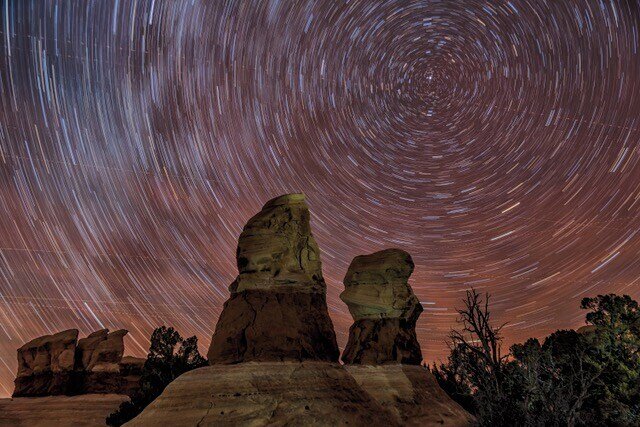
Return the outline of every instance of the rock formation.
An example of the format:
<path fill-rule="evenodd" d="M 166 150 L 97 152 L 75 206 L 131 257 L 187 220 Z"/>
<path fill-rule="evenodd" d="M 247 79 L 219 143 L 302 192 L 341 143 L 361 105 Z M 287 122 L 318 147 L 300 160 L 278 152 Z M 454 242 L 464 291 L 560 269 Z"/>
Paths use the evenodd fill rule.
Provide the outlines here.
<path fill-rule="evenodd" d="M 23 427 L 89 427 L 104 426 L 106 417 L 119 408 L 120 404 L 128 400 L 128 396 L 117 394 L 87 394 L 76 396 L 50 396 L 34 398 L 30 397 L 25 397 L 6 399 L 0 399 L 0 426 Z"/>
<path fill-rule="evenodd" d="M 123 338 L 127 334 L 127 330 L 120 330 L 110 333 L 105 329 L 97 331 L 78 341 L 78 330 L 73 329 L 37 338 L 23 345 L 18 351 L 18 373 L 15 382 L 14 396 L 30 396 L 71 395 L 91 393 L 120 393 L 131 394 L 137 387 L 137 382 L 145 359 L 129 358 L 123 362 L 124 343 Z"/>
<path fill-rule="evenodd" d="M 304 362 L 252 362 L 233 365 L 218 365 L 197 369 L 184 374 L 171 383 L 162 394 L 137 417 L 124 426 L 129 427 L 200 426 L 290 426 L 329 426 L 346 425 L 361 426 L 365 425 L 398 426 L 396 420 L 362 389 L 341 365 L 327 362 L 308 361 Z"/>
<path fill-rule="evenodd" d="M 378 366 L 338 364 L 335 334 L 328 316 L 318 248 L 310 232 L 309 213 L 302 195 L 285 195 L 268 202 L 259 214 L 250 219 L 240 236 L 237 253 L 239 275 L 230 288 L 231 294 L 221 313 L 208 354 L 210 366 L 191 371 L 174 380 L 156 400 L 126 426 L 146 426 L 295 425 L 305 426 L 362 425 L 469 425 L 473 419 L 441 390 L 427 370 L 420 366 L 386 364 Z M 420 350 L 415 337 L 415 322 L 422 308 L 406 282 L 414 267 L 410 256 L 403 251 L 391 250 L 356 259 L 349 270 L 347 290 L 343 295 L 360 328 L 350 339 L 354 363 L 421 362 Z"/>
<path fill-rule="evenodd" d="M 68 391 L 74 369 L 75 351 L 78 334 L 78 330 L 73 329 L 60 332 L 53 335 L 47 335 L 31 340 L 18 349 L 18 371 L 15 386 L 14 396 L 34 396 L 64 394 Z"/>
<path fill-rule="evenodd" d="M 319 249 L 311 233 L 309 212 L 303 194 L 291 194 L 278 197 L 266 203 L 260 212 L 249 220 L 240 235 L 237 251 L 237 263 L 239 275 L 229 288 L 231 296 L 224 306 L 216 327 L 208 354 L 210 364 L 256 361 L 313 360 L 337 361 L 339 354 L 334 330 L 326 305 L 326 286 L 322 275 Z"/>
<path fill-rule="evenodd" d="M 355 321 L 350 330 L 349 339 L 342 357 L 345 367 L 361 388 L 373 397 L 400 425 L 415 426 L 435 425 L 462 426 L 472 425 L 474 418 L 450 398 L 438 385 L 432 374 L 420 365 L 422 357 L 415 331 L 416 322 L 423 308 L 407 282 L 415 266 L 409 253 L 397 249 L 388 249 L 371 254 L 357 257 L 352 261 L 344 280 L 345 290 L 340 297 L 347 305 Z"/>
<path fill-rule="evenodd" d="M 400 425 L 407 426 L 468 426 L 475 424 L 475 419 L 441 389 L 433 375 L 425 368 L 421 366 L 396 364 L 387 364 L 383 365 L 344 365 L 362 389 L 373 397 Z"/>
<path fill-rule="evenodd" d="M 349 332 L 349 339 L 342 358 L 345 364 L 381 364 L 391 362 L 419 365 L 423 359 L 415 331 L 416 322 L 423 308 L 407 282 L 414 269 L 414 264 L 408 252 L 397 249 L 388 249 L 371 254 L 356 257 L 352 262 L 344 279 L 345 291 L 339 296 L 347 305 L 355 321 Z"/>

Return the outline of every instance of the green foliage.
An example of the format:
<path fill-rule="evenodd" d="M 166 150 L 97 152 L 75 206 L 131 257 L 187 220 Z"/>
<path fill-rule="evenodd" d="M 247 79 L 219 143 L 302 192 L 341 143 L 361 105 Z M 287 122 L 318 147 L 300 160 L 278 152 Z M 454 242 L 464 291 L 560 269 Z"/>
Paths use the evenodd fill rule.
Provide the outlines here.
<path fill-rule="evenodd" d="M 578 332 L 571 330 L 559 330 L 547 337 L 542 344 L 534 338 L 512 346 L 508 355 L 500 356 L 500 328 L 493 327 L 490 322 L 489 295 L 483 299 L 473 290 L 467 293 L 464 309 L 459 310 L 461 329 L 451 333 L 451 352 L 446 363 L 433 367 L 433 372 L 440 385 L 451 397 L 477 416 L 480 425 L 503 426 L 555 426 L 600 425 L 631 426 L 640 425 L 640 313 L 637 303 L 628 296 L 607 295 L 583 299 L 581 307 L 590 311 L 586 316 L 587 326 Z"/>
<path fill-rule="evenodd" d="M 207 361 L 198 352 L 197 337 L 193 336 L 184 340 L 176 330 L 163 326 L 154 330 L 151 339 L 149 353 L 145 362 L 140 380 L 140 388 L 132 397 L 130 401 L 122 403 L 117 411 L 107 417 L 107 425 L 112 426 L 120 426 L 136 416 L 163 392 L 167 385 L 180 375 L 188 371 L 207 365 Z"/>

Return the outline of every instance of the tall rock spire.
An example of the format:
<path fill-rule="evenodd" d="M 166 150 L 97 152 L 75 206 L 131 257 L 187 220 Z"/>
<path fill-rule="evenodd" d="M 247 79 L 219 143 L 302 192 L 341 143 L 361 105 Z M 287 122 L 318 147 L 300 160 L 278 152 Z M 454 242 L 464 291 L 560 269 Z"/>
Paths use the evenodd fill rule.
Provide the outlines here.
<path fill-rule="evenodd" d="M 237 262 L 239 274 L 229 288 L 231 295 L 224 305 L 207 355 L 211 364 L 254 361 L 307 360 L 337 361 L 339 353 L 332 323 L 329 317 L 326 302 L 326 286 L 322 275 L 319 248 L 311 233 L 309 211 L 303 194 L 288 194 L 276 198 L 266 203 L 260 212 L 250 219 L 240 235 L 237 251 Z"/>

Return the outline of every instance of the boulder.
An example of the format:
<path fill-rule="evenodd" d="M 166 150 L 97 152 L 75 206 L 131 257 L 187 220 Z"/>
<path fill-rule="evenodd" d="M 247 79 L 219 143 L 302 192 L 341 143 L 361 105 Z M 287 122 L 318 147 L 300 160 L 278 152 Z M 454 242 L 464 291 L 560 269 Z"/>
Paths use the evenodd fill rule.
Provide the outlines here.
<path fill-rule="evenodd" d="M 15 382 L 14 396 L 37 396 L 67 394 L 72 373 L 74 368 L 75 352 L 78 334 L 78 329 L 70 329 L 55 334 L 40 337 L 30 341 L 17 350 L 18 366 L 18 372 Z"/>
<path fill-rule="evenodd" d="M 328 314 L 326 299 L 326 286 L 322 275 L 319 249 L 311 233 L 309 212 L 303 194 L 291 194 L 278 197 L 266 203 L 261 211 L 249 220 L 240 235 L 237 251 L 238 276 L 229 288 L 231 293 L 229 300 L 225 303 L 216 327 L 208 353 L 210 364 L 256 361 L 314 360 L 337 361 L 339 354 L 333 325 Z"/>
<path fill-rule="evenodd" d="M 431 425 L 454 426 L 469 426 L 475 424 L 475 418 L 449 397 L 439 386 L 435 378 L 426 368 L 419 366 L 395 364 L 378 366 L 368 365 L 344 365 L 361 388 L 372 396 L 401 426 L 426 426 Z"/>
<path fill-rule="evenodd" d="M 355 321 L 349 331 L 349 338 L 342 357 L 343 363 L 356 364 L 368 364 L 399 363 L 420 365 L 422 358 L 421 350 L 414 330 L 418 317 L 423 310 L 422 306 L 407 282 L 414 269 L 414 264 L 408 252 L 397 249 L 388 249 L 368 255 L 358 256 L 352 262 L 344 279 L 345 288 L 340 297 L 347 305 Z"/>
<path fill-rule="evenodd" d="M 201 368 L 184 374 L 169 384 L 162 394 L 155 400 L 137 417 L 124 426 L 131 427 L 163 427 L 169 425 L 192 426 L 231 426 L 240 425 L 263 426 L 300 426 L 373 425 L 396 426 L 401 425 L 369 395 L 360 388 L 356 382 L 340 364 L 307 360 L 306 362 L 252 362 L 235 365 L 220 365 Z"/>

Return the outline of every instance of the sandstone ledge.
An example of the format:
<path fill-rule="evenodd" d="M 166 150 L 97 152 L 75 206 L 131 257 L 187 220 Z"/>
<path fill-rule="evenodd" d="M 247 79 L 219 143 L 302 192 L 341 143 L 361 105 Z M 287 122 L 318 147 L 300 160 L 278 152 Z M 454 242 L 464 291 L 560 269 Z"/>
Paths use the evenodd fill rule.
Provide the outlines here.
<path fill-rule="evenodd" d="M 248 363 L 233 365 L 220 365 L 201 368 L 182 375 L 169 385 L 162 395 L 153 402 L 137 417 L 125 425 L 129 427 L 178 426 L 225 426 L 248 425 L 254 426 L 275 425 L 301 426 L 374 425 L 394 426 L 398 425 L 392 416 L 359 387 L 351 375 L 340 364 L 312 361 L 300 363 L 290 362 Z"/>
<path fill-rule="evenodd" d="M 25 427 L 45 427 L 106 426 L 106 417 L 117 409 L 122 402 L 128 400 L 128 396 L 113 394 L 88 394 L 79 396 L 63 396 L 29 397 L 0 399 L 0 426 Z"/>
<path fill-rule="evenodd" d="M 475 419 L 441 389 L 432 374 L 425 367 L 396 364 L 389 364 L 380 366 L 362 365 L 345 365 L 345 367 L 363 389 L 368 393 L 403 426 L 468 426 L 474 424 Z"/>

